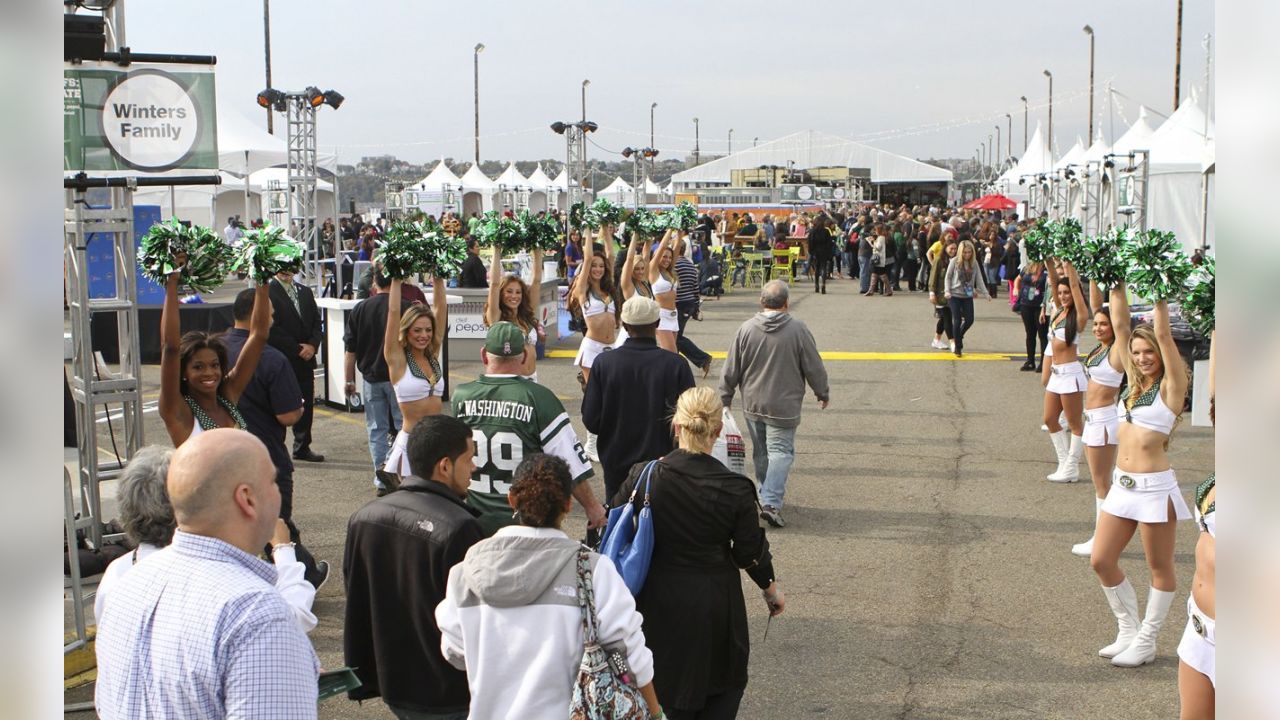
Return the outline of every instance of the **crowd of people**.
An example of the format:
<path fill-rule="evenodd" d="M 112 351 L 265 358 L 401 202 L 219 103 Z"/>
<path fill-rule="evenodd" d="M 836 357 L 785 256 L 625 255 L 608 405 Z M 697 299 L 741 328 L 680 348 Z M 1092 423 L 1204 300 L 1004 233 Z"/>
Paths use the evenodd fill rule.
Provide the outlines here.
<path fill-rule="evenodd" d="M 933 346 L 962 356 L 977 297 L 996 298 L 1002 285 L 1027 329 L 1027 369 L 1042 372 L 1045 422 L 1058 464 L 1046 480 L 1076 483 L 1084 456 L 1095 488 L 1095 534 L 1071 550 L 1090 559 L 1118 625 L 1117 637 L 1098 654 L 1125 668 L 1152 662 L 1157 636 L 1174 597 L 1173 544 L 1176 521 L 1191 517 L 1169 463 L 1167 447 L 1187 393 L 1187 372 L 1171 336 L 1167 299 L 1158 299 L 1153 325 L 1132 328 L 1125 285 L 1101 289 L 1065 261 L 1022 262 L 1018 241 L 1027 224 L 1014 217 L 886 207 L 763 220 L 704 216 L 692 232 L 672 230 L 648 240 L 622 226 L 571 232 L 561 259 L 580 344 L 577 355 L 586 441 L 581 443 L 561 398 L 538 381 L 540 253 L 534 253 L 532 284 L 504 271 L 496 249 L 488 266 L 471 240 L 461 280 L 488 288 L 481 376 L 446 393 L 440 353 L 447 325 L 446 278 L 432 278 L 430 299 L 407 278 L 390 277 L 376 260 L 377 227 L 342 221 L 334 238 L 368 237 L 374 262 L 367 293 L 346 323 L 345 392 L 355 395 L 359 373 L 375 497 L 349 517 L 343 559 L 343 657 L 362 684 L 348 693 L 353 701 L 380 697 L 398 718 L 560 717 L 575 702 L 574 676 L 587 648 L 597 643 L 614 655 L 643 702 L 634 717 L 735 718 L 746 687 L 749 649 L 740 572 L 746 571 L 772 617 L 786 609 L 765 530 L 786 527 L 782 512 L 805 395 L 825 409 L 832 395 L 816 339 L 791 311 L 792 284 L 780 279 L 762 283 L 758 311 L 737 328 L 715 388 L 697 386 L 692 367 L 708 376 L 712 359 L 683 332 L 700 310 L 701 260 L 731 235 L 804 237 L 815 294 L 825 294 L 828 281 L 850 278 L 861 295 L 926 292 L 936 319 Z M 322 462 L 310 434 L 319 323 L 311 290 L 294 280 L 293 268 L 236 295 L 234 327 L 223 336 L 178 332 L 178 270 L 168 280 L 162 322 L 160 414 L 175 450 L 147 448 L 128 465 L 121 487 L 121 521 L 137 549 L 111 565 L 98 592 L 98 711 L 103 718 L 162 716 L 315 717 L 319 664 L 305 634 L 317 625 L 310 605 L 330 570 L 308 552 L 292 519 L 293 461 Z M 1178 673 L 1185 718 L 1210 716 L 1213 702 L 1213 478 L 1196 491 L 1196 516 L 1202 530 Z M 653 508 L 654 546 L 647 581 L 633 593 L 611 562 L 595 552 L 609 507 Z M 736 400 L 745 419 L 755 481 L 729 469 L 714 448 Z M 1118 560 L 1135 533 L 1140 532 L 1152 579 L 1144 615 Z M 585 546 L 561 529 L 576 503 L 588 518 Z M 1099 344 L 1080 361 L 1079 341 L 1091 322 Z M 594 495 L 595 462 L 603 472 L 604 498 Z"/>

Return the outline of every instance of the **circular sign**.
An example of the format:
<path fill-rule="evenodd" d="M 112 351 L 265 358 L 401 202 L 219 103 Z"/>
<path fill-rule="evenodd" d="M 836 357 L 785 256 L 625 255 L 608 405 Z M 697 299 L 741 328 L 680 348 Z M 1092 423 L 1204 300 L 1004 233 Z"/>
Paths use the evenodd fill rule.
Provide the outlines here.
<path fill-rule="evenodd" d="M 814 187 L 807 185 L 800 185 L 796 190 L 798 199 L 805 201 L 812 200 L 814 196 Z"/>
<path fill-rule="evenodd" d="M 836 187 L 833 192 L 833 196 L 837 199 L 844 199 L 846 193 L 845 188 L 841 187 Z"/>
<path fill-rule="evenodd" d="M 197 109 L 189 92 L 177 79 L 161 71 L 147 69 L 124 75 L 105 96 L 101 116 L 103 138 L 115 156 L 122 162 L 136 169 L 150 171 L 165 170 L 175 167 L 190 155 L 196 146 L 201 130 Z"/>

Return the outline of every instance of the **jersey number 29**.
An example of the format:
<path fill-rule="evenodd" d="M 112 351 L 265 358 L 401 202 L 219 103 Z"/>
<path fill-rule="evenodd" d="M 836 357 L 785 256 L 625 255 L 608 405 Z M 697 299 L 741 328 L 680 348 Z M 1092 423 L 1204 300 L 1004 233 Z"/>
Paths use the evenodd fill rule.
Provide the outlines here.
<path fill-rule="evenodd" d="M 504 431 L 496 432 L 490 439 L 481 429 L 473 429 L 473 438 L 475 445 L 475 464 L 477 471 L 472 480 L 469 488 L 472 492 L 507 495 L 510 489 L 512 476 L 523 457 L 523 443 L 516 433 Z"/>

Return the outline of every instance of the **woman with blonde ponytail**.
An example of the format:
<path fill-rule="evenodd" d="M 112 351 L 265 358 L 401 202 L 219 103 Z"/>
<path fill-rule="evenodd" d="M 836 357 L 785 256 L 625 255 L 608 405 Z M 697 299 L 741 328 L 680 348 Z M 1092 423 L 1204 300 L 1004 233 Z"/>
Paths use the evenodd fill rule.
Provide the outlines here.
<path fill-rule="evenodd" d="M 1153 661 L 1156 653 L 1156 638 L 1170 607 L 1176 588 L 1174 557 L 1176 522 L 1192 517 L 1168 460 L 1168 442 L 1183 408 L 1189 381 L 1187 369 L 1172 338 L 1167 300 L 1161 299 L 1155 305 L 1153 325 L 1141 325 L 1130 332 L 1127 319 L 1114 325 L 1115 347 L 1128 350 L 1124 361 L 1128 383 L 1116 407 L 1119 416 L 1117 457 L 1111 486 L 1102 505 L 1090 560 L 1119 626 L 1116 641 L 1098 652 L 1120 667 L 1136 667 Z M 1119 557 L 1136 531 L 1140 532 L 1151 576 L 1145 616 L 1139 617 L 1136 592 L 1119 565 Z M 1123 285 L 1112 289 L 1112 307 L 1123 306 Z"/>
<path fill-rule="evenodd" d="M 693 387 L 679 396 L 672 424 L 680 447 L 656 462 L 651 473 L 647 500 L 653 511 L 654 547 L 649 573 L 635 604 L 644 617 L 643 631 L 654 657 L 654 685 L 668 718 L 735 717 L 746 686 L 749 645 L 745 602 L 738 570 L 745 570 L 760 589 L 771 616 L 782 613 L 786 600 L 775 578 L 768 541 L 759 523 L 755 487 L 750 479 L 731 471 L 709 454 L 721 430 L 723 410 L 717 391 L 708 387 Z M 613 500 L 614 505 L 626 504 L 646 463 L 638 463 Z M 637 507 L 646 501 L 643 490 L 634 500 Z"/>

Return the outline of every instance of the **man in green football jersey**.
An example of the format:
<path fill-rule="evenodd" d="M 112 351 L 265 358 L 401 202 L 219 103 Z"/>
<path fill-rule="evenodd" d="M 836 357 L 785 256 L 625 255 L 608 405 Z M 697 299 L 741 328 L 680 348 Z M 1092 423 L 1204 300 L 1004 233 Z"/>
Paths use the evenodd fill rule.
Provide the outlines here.
<path fill-rule="evenodd" d="M 471 428 L 475 445 L 475 470 L 472 475 L 467 503 L 481 513 L 478 519 L 487 537 L 499 528 L 514 523 L 507 497 L 514 471 L 524 457 L 539 453 L 554 454 L 567 462 L 575 484 L 573 495 L 587 512 L 588 528 L 604 527 L 606 519 L 604 506 L 596 500 L 589 480 L 593 475 L 593 469 L 580 444 L 563 405 L 551 390 L 519 375 L 526 348 L 525 335 L 517 325 L 500 321 L 489 328 L 481 355 L 486 370 L 480 379 L 457 387 L 452 399 L 453 415 Z"/>

